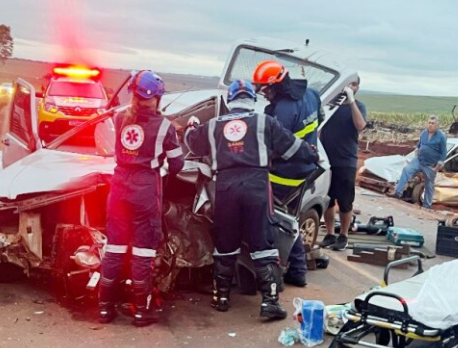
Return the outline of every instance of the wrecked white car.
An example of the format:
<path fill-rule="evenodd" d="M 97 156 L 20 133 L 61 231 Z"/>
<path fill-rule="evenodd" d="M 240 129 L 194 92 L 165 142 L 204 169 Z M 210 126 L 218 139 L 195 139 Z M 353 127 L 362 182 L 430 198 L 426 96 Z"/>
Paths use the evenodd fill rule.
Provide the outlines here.
<path fill-rule="evenodd" d="M 3 169 L 0 173 L 0 263 L 13 264 L 27 273 L 46 270 L 68 282 L 80 277 L 90 287 L 95 285 L 105 242 L 105 206 L 111 175 L 115 166 L 114 154 L 114 130 L 111 118 L 115 112 L 129 104 L 130 96 L 127 91 L 127 79 L 112 98 L 121 105 L 71 130 L 49 143 L 44 143 L 38 136 L 36 104 L 34 88 L 24 80 L 18 79 L 10 111 L 7 132 L 2 140 L 4 147 L 2 160 Z M 278 60 L 287 67 L 293 79 L 308 79 L 308 86 L 320 92 L 326 115 L 325 122 L 339 106 L 334 100 L 345 86 L 356 79 L 356 72 L 337 63 L 330 53 L 319 51 L 309 46 L 303 46 L 267 39 L 240 40 L 233 46 L 223 71 L 218 87 L 212 90 L 189 91 L 164 95 L 161 102 L 162 114 L 171 120 L 180 135 L 189 117 L 195 115 L 205 122 L 226 112 L 226 88 L 235 79 L 251 79 L 252 71 L 260 61 L 270 59 Z M 180 268 L 187 267 L 200 267 L 211 264 L 213 248 L 210 230 L 212 216 L 213 174 L 206 158 L 194 158 L 186 147 L 182 144 L 186 159 L 184 170 L 175 178 L 168 177 L 166 167 L 160 170 L 164 180 L 164 243 L 157 259 L 157 283 L 162 291 L 169 291 Z M 327 192 L 330 182 L 329 166 L 323 147 L 319 144 L 321 167 L 309 178 L 308 183 L 283 202 L 277 202 L 276 212 L 280 222 L 277 243 L 284 263 L 298 233 L 305 243 L 313 245 L 317 236 L 320 218 L 328 204 Z M 250 261 L 241 256 L 237 273 L 250 272 Z M 287 203 L 299 195 L 302 201 L 297 211 L 288 211 Z M 256 111 L 263 112 L 266 101 L 259 98 Z"/>
<path fill-rule="evenodd" d="M 377 157 L 370 158 L 365 160 L 362 168 L 361 166 L 359 180 L 360 186 L 376 190 L 384 193 L 394 189 L 401 176 L 403 169 L 415 155 L 415 151 L 413 151 L 405 156 L 397 155 Z M 433 199 L 433 203 L 437 203 L 454 206 L 458 206 L 458 138 L 447 138 L 447 156 L 443 170 L 437 174 L 435 184 L 435 191 Z M 402 198 L 413 203 L 422 205 L 424 192 L 424 178 L 419 174 L 412 179 L 405 187 Z"/>

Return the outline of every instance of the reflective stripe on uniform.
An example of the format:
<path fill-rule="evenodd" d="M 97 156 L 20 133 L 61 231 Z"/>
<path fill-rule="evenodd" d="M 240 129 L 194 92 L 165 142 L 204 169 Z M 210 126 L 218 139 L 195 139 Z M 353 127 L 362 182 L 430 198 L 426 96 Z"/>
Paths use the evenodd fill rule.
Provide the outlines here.
<path fill-rule="evenodd" d="M 275 175 L 271 173 L 269 173 L 269 178 L 271 182 L 276 184 L 293 187 L 296 187 L 305 182 L 305 179 L 293 179 L 283 178 Z"/>
<path fill-rule="evenodd" d="M 166 154 L 168 158 L 175 158 L 180 156 L 184 153 L 183 152 L 181 147 L 178 147 L 172 150 L 166 151 Z"/>
<path fill-rule="evenodd" d="M 212 170 L 216 171 L 217 167 L 216 148 L 216 142 L 214 134 L 216 124 L 216 120 L 215 119 L 211 119 L 208 124 L 209 124 L 208 134 L 211 151 L 212 163 Z"/>
<path fill-rule="evenodd" d="M 106 252 L 115 253 L 127 253 L 128 246 L 126 245 L 117 245 L 107 244 L 106 248 Z"/>
<path fill-rule="evenodd" d="M 270 257 L 279 257 L 279 253 L 278 249 L 269 249 L 271 250 L 258 251 L 251 253 L 250 254 L 251 258 L 254 260 Z"/>
<path fill-rule="evenodd" d="M 288 160 L 289 159 L 297 152 L 300 147 L 303 141 L 296 136 L 295 135 L 295 139 L 293 143 L 289 149 L 281 156 L 284 160 Z"/>
<path fill-rule="evenodd" d="M 293 134 L 295 135 L 302 139 L 303 138 L 308 134 L 314 131 L 318 126 L 318 120 L 315 120 L 315 121 L 311 123 L 306 126 L 301 130 Z"/>
<path fill-rule="evenodd" d="M 227 253 L 219 253 L 217 249 L 215 248 L 213 255 L 214 256 L 224 256 L 237 255 L 241 253 L 241 249 L 239 248 L 233 252 Z"/>
<path fill-rule="evenodd" d="M 192 150 L 188 143 L 187 139 L 188 135 L 193 129 L 192 127 L 187 127 L 185 131 L 183 139 L 184 139 L 184 142 L 187 148 L 192 152 Z"/>
<path fill-rule="evenodd" d="M 156 250 L 152 249 L 143 248 L 133 247 L 132 250 L 132 255 L 143 257 L 156 257 Z"/>
<path fill-rule="evenodd" d="M 258 115 L 257 126 L 257 137 L 258 145 L 259 159 L 259 163 L 260 167 L 266 167 L 268 164 L 268 155 L 267 148 L 265 142 L 265 129 L 266 115 L 264 114 L 260 114 Z"/>
<path fill-rule="evenodd" d="M 155 146 L 155 154 L 153 159 L 151 162 L 151 168 L 155 169 L 159 167 L 159 163 L 158 158 L 163 152 L 163 145 L 168 129 L 171 124 L 171 122 L 164 118 L 162 121 L 158 131 Z"/>

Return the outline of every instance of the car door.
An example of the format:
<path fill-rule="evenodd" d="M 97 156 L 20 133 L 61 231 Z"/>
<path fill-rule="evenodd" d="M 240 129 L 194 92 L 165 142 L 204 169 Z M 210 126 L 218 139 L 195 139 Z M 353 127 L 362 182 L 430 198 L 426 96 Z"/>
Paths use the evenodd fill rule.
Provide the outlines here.
<path fill-rule="evenodd" d="M 21 79 L 17 79 L 9 112 L 6 118 L 6 132 L 2 140 L 3 146 L 2 166 L 4 168 L 23 158 L 36 150 L 41 148 L 41 143 L 39 139 L 37 130 L 38 128 L 35 92 L 34 86 Z"/>

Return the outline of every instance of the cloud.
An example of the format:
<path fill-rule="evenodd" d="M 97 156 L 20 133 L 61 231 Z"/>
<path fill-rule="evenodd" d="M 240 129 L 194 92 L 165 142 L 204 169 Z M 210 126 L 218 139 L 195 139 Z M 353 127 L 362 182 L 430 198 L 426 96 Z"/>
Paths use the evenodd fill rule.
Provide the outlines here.
<path fill-rule="evenodd" d="M 15 56 L 36 59 L 56 59 L 63 52 L 99 62 L 110 67 L 131 68 L 146 66 L 160 66 L 162 71 L 213 75 L 218 74 L 223 68 L 227 53 L 235 40 L 242 37 L 270 36 L 302 44 L 307 37 L 313 45 L 335 53 L 337 57 L 358 69 L 371 90 L 392 90 L 399 86 L 408 93 L 416 91 L 420 85 L 426 93 L 435 94 L 449 91 L 447 95 L 458 95 L 454 81 L 457 71 L 458 46 L 455 42 L 454 33 L 458 32 L 458 4 L 453 0 L 432 1 L 426 0 L 405 1 L 389 0 L 378 2 L 359 0 L 327 0 L 325 5 L 321 0 L 284 0 L 274 3 L 257 0 L 224 2 L 211 0 L 188 1 L 182 0 L 97 0 L 54 0 L 38 1 L 16 0 L 1 9 L 0 22 L 11 26 L 16 43 Z M 428 83 L 416 83 L 409 87 L 408 81 L 417 81 L 422 79 Z M 27 46 L 34 42 L 35 47 Z"/>

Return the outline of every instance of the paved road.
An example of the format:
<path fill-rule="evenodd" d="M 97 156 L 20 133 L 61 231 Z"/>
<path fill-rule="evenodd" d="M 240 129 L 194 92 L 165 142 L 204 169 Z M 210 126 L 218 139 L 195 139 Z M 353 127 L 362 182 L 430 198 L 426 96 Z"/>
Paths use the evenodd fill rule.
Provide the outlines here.
<path fill-rule="evenodd" d="M 294 297 L 299 296 L 305 299 L 319 299 L 328 304 L 344 303 L 351 300 L 357 295 L 380 282 L 383 274 L 383 267 L 346 262 L 346 256 L 349 250 L 344 252 L 325 251 L 331 258 L 331 263 L 328 269 L 308 272 L 308 286 L 304 289 L 287 287 L 280 298 L 290 314 L 288 318 L 281 322 L 263 323 L 258 317 L 259 296 L 240 296 L 235 288 L 233 296 L 233 306 L 229 313 L 218 313 L 209 307 L 210 296 L 198 293 L 180 292 L 173 301 L 167 301 L 162 316 L 162 322 L 152 327 L 139 329 L 131 326 L 129 318 L 121 317 L 112 325 L 100 325 L 95 321 L 96 310 L 92 308 L 69 309 L 58 304 L 48 292 L 30 283 L 0 284 L 0 347 L 16 348 L 67 347 L 85 348 L 92 347 L 192 347 L 280 347 L 277 338 L 282 328 L 294 326 L 292 303 Z M 366 190 L 357 189 L 356 207 L 362 210 L 360 219 L 366 223 L 370 215 L 384 216 L 393 215 L 397 225 L 417 229 L 425 235 L 427 247 L 434 251 L 438 215 L 420 209 L 412 205 L 389 198 L 380 197 Z M 399 280 L 413 272 L 413 267 L 408 270 L 399 270 L 393 273 L 392 280 Z M 439 256 L 424 263 L 426 268 L 451 258 Z M 325 347 L 331 338 L 327 337 Z"/>

